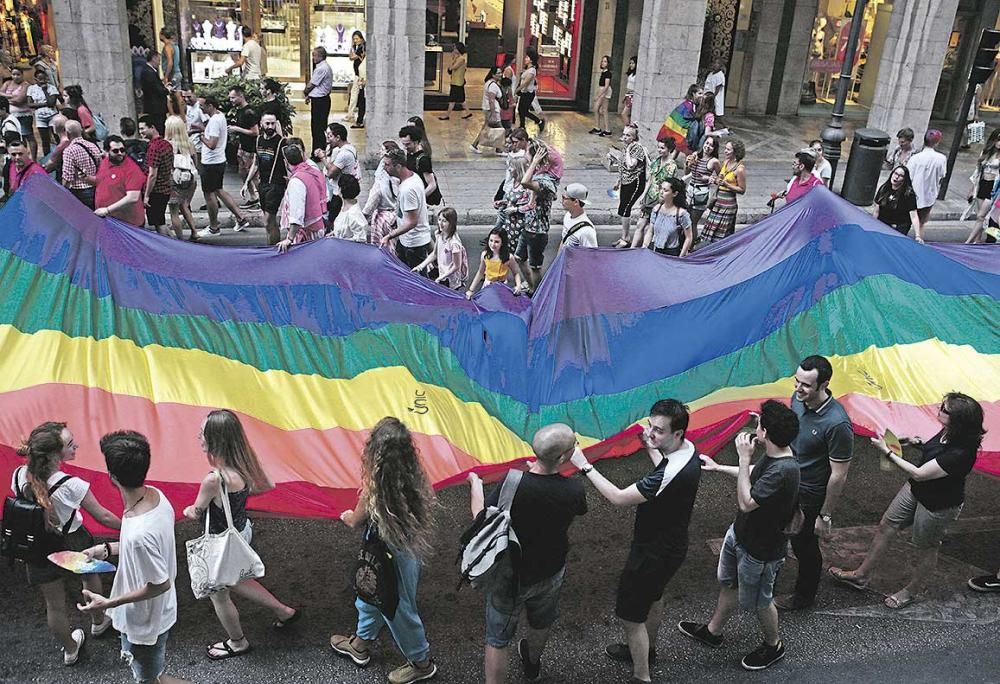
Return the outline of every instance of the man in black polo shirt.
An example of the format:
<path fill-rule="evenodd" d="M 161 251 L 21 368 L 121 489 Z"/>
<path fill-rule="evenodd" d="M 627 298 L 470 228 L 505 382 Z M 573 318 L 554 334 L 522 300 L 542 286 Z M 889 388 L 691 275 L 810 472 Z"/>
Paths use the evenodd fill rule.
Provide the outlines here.
<path fill-rule="evenodd" d="M 798 420 L 793 411 L 779 402 L 770 400 L 762 404 L 760 417 L 754 433 L 741 432 L 735 440 L 739 466 L 720 465 L 706 455 L 701 457 L 705 470 L 723 472 L 737 477 L 738 515 L 726 533 L 716 574 L 721 587 L 714 615 L 707 624 L 685 621 L 678 623 L 679 631 L 715 649 L 722 645 L 725 625 L 738 606 L 747 611 L 755 612 L 763 633 L 763 644 L 742 659 L 741 666 L 752 671 L 765 669 L 785 656 L 785 649 L 778 632 L 778 614 L 773 602 L 773 584 L 784 562 L 787 546 L 785 531 L 794 516 L 797 506 L 800 475 L 790 444 L 799 432 Z M 765 454 L 750 470 L 750 464 L 755 447 L 763 442 Z"/>
<path fill-rule="evenodd" d="M 528 625 L 527 636 L 518 642 L 518 651 L 527 680 L 537 679 L 540 672 L 540 659 L 552 625 L 558 616 L 558 604 L 568 550 L 568 530 L 575 517 L 587 513 L 584 485 L 577 479 L 564 477 L 558 472 L 576 450 L 576 436 L 566 424 L 553 424 L 541 428 L 533 438 L 532 447 L 537 459 L 523 475 L 511 505 L 511 524 L 518 538 L 520 552 L 516 578 L 506 576 L 497 580 L 486 599 L 486 644 L 485 667 L 487 684 L 503 684 L 506 680 L 508 660 L 506 649 L 516 632 L 520 611 L 525 609 Z M 482 482 L 476 474 L 470 474 L 471 508 L 474 519 L 486 505 L 498 506 L 501 486 L 495 488 L 485 500 Z"/>
<path fill-rule="evenodd" d="M 401 128 L 399 132 L 399 140 L 407 155 L 407 167 L 421 178 L 425 187 L 426 202 L 429 207 L 437 206 L 441 204 L 443 200 L 432 166 L 432 159 L 423 146 L 424 135 L 420 128 L 413 125 L 408 125 Z"/>
<path fill-rule="evenodd" d="M 832 526 L 832 516 L 846 481 L 853 453 L 854 436 L 851 421 L 845 409 L 830 393 L 829 385 L 833 372 L 831 364 L 825 357 L 814 355 L 802 360 L 795 374 L 795 392 L 791 400 L 791 407 L 799 419 L 800 431 L 791 446 L 801 469 L 800 501 L 805 518 L 801 532 L 790 540 L 799 565 L 794 593 L 775 596 L 775 605 L 781 610 L 797 610 L 807 608 L 813 604 L 819 585 L 823 562 L 819 539 L 829 537 Z"/>
<path fill-rule="evenodd" d="M 701 466 L 694 444 L 684 439 L 689 419 L 688 407 L 673 399 L 656 401 L 651 409 L 647 427 L 641 437 L 645 452 L 652 461 L 653 470 L 634 484 L 622 490 L 606 479 L 589 464 L 581 451 L 577 450 L 571 460 L 607 500 L 618 506 L 637 506 L 631 547 L 619 583 L 616 602 L 616 613 L 623 621 L 627 644 L 611 644 L 605 650 L 606 655 L 614 660 L 632 663 L 634 679 L 650 682 L 650 666 L 655 660 L 655 641 L 662 617 L 662 595 L 667 584 L 684 560 L 688 546 L 688 527 L 700 480 Z"/>
<path fill-rule="evenodd" d="M 229 124 L 228 133 L 238 135 L 238 149 L 237 153 L 239 173 L 244 182 L 243 194 L 247 200 L 239 208 L 251 208 L 257 205 L 259 201 L 256 184 L 250 176 L 250 170 L 255 158 L 256 144 L 259 133 L 259 124 L 260 116 L 252 106 L 247 101 L 245 89 L 238 85 L 230 89 L 229 100 L 236 113 L 236 124 Z"/>

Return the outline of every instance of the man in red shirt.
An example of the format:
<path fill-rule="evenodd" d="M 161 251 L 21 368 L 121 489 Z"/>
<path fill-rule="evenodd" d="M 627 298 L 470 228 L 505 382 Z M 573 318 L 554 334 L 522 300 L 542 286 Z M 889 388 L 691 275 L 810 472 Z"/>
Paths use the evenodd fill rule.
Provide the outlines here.
<path fill-rule="evenodd" d="M 816 159 L 810 151 L 801 151 L 796 153 L 792 168 L 794 174 L 785 192 L 786 204 L 790 203 L 809 192 L 812 188 L 823 185 L 822 179 L 812 174 Z"/>
<path fill-rule="evenodd" d="M 23 139 L 16 139 L 7 143 L 7 149 L 10 160 L 8 167 L 8 174 L 4 184 L 8 197 L 14 193 L 31 175 L 40 174 L 45 174 L 44 168 L 31 159 L 30 152 Z"/>
<path fill-rule="evenodd" d="M 95 215 L 102 217 L 111 216 L 137 227 L 144 227 L 144 211 L 141 196 L 147 180 L 139 166 L 131 159 L 127 157 L 123 139 L 116 135 L 110 135 L 105 142 L 106 157 L 101 161 L 94 182 L 96 186 Z"/>
<path fill-rule="evenodd" d="M 144 192 L 144 200 L 147 221 L 158 233 L 165 234 L 166 219 L 165 214 L 172 187 L 173 159 L 173 146 L 161 136 L 160 124 L 157 118 L 145 115 L 139 118 L 139 132 L 141 137 L 148 141 L 146 156 L 148 175 Z"/>

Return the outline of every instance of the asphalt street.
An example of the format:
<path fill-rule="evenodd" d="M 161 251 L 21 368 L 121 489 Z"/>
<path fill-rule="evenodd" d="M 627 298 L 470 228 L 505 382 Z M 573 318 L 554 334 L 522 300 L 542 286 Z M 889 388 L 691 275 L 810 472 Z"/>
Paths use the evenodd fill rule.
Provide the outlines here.
<path fill-rule="evenodd" d="M 967 577 L 1000 566 L 1000 481 L 976 474 L 969 477 L 964 515 L 943 545 L 940 567 L 926 600 L 899 612 L 882 607 L 880 592 L 897 590 L 904 583 L 914 554 L 906 539 L 896 542 L 876 578 L 879 591 L 857 592 L 823 579 L 815 611 L 781 615 L 781 631 L 789 652 L 784 661 L 765 673 L 746 673 L 738 660 L 760 642 L 755 620 L 751 615 L 737 615 L 727 628 L 724 648 L 707 649 L 678 633 L 677 620 L 706 620 L 715 602 L 717 547 L 735 512 L 735 480 L 719 473 L 704 473 L 691 525 L 691 545 L 686 561 L 667 589 L 654 681 L 713 682 L 791 681 L 796 682 L 1000 682 L 1000 595 L 976 595 L 964 588 Z M 288 633 L 274 633 L 266 612 L 238 601 L 246 634 L 255 649 L 244 657 L 223 662 L 208 662 L 204 647 L 224 636 L 208 602 L 193 600 L 183 557 L 183 541 L 199 534 L 193 522 L 177 525 L 179 621 L 171 635 L 167 672 L 201 683 L 378 683 L 403 660 L 386 634 L 365 671 L 334 655 L 327 644 L 331 633 L 349 634 L 356 619 L 347 577 L 358 549 L 358 536 L 337 521 L 255 519 L 254 544 L 268 568 L 264 583 L 285 601 L 304 610 L 303 619 Z M 619 624 L 613 614 L 614 592 L 631 531 L 632 509 L 614 509 L 587 485 L 589 512 L 573 528 L 560 616 L 543 659 L 542 681 L 576 683 L 628 682 L 630 672 L 602 655 L 605 644 L 622 639 Z M 440 491 L 435 556 L 428 562 L 420 586 L 421 612 L 442 683 L 482 682 L 483 596 L 468 587 L 457 591 L 457 537 L 468 522 L 468 489 L 463 485 Z M 42 596 L 27 586 L 22 573 L 0 566 L 0 681 L 78 684 L 129 682 L 112 638 L 89 642 L 77 667 L 63 668 L 56 644 L 46 629 Z M 882 472 L 867 440 L 858 439 L 847 487 L 834 519 L 835 535 L 823 547 L 827 562 L 852 566 L 863 553 L 875 524 L 904 479 L 898 472 Z M 649 464 L 643 455 L 599 463 L 598 468 L 622 487 L 640 477 Z M 796 561 L 789 559 L 777 583 L 784 589 L 793 581 Z M 735 463 L 735 452 L 728 446 L 718 457 L 721 462 Z M 510 668 L 509 682 L 522 681 L 516 657 Z"/>

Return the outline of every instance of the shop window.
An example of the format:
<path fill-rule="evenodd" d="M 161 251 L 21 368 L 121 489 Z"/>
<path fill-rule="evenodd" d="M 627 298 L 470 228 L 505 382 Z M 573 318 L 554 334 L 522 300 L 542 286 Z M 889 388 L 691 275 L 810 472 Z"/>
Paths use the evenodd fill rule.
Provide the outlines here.
<path fill-rule="evenodd" d="M 226 75 L 224 70 L 233 65 L 243 46 L 242 25 L 249 14 L 238 0 L 181 0 L 181 34 L 190 63 L 192 79 L 195 84 L 206 84 Z"/>
<path fill-rule="evenodd" d="M 538 71 L 538 92 L 541 96 L 559 98 L 575 98 L 578 61 L 578 42 L 583 0 L 531 0 L 526 3 L 528 11 L 527 22 L 527 48 L 537 52 L 539 58 Z"/>
<path fill-rule="evenodd" d="M 303 33 L 302 8 L 298 0 L 261 0 L 260 33 L 261 43 L 267 52 L 267 64 L 268 76 L 286 81 L 300 79 L 303 59 L 301 42 Z"/>
<path fill-rule="evenodd" d="M 4 0 L 0 5 L 0 32 L 2 36 L 0 45 L 13 59 L 15 63 L 27 62 L 38 56 L 42 44 L 54 44 L 54 37 L 48 0 L 34 0 L 30 2 L 19 0 Z"/>
<path fill-rule="evenodd" d="M 313 0 L 310 10 L 311 46 L 324 46 L 328 54 L 328 61 L 333 73 L 334 87 L 340 89 L 349 89 L 355 75 L 352 62 L 349 57 L 354 32 L 359 31 L 364 37 L 366 33 L 365 5 L 363 1 L 345 0 Z"/>
<path fill-rule="evenodd" d="M 862 78 L 868 65 L 868 55 L 878 7 L 887 0 L 872 0 L 866 6 L 863 16 L 859 18 L 854 16 L 855 1 L 851 0 L 820 0 L 811 36 L 809 70 L 807 78 L 814 83 L 817 99 L 831 104 L 836 96 L 837 83 L 845 57 L 852 24 L 856 19 L 863 22 L 858 48 L 855 53 L 852 74 L 852 81 L 848 93 L 848 103 L 859 103 Z M 870 68 L 877 69 L 879 65 L 873 64 Z"/>

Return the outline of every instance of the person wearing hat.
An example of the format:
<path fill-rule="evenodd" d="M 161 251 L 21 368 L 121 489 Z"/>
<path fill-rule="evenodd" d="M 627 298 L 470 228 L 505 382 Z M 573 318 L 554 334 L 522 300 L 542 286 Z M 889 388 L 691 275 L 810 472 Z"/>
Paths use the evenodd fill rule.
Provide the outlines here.
<path fill-rule="evenodd" d="M 940 142 L 942 137 L 941 131 L 936 129 L 930 129 L 925 133 L 923 149 L 910 157 L 906 164 L 910 174 L 914 192 L 917 200 L 917 212 L 921 229 L 926 225 L 932 208 L 937 198 L 941 182 L 947 172 L 947 161 L 946 156 L 935 149 Z M 918 230 L 918 234 L 922 234 L 922 230 Z"/>
<path fill-rule="evenodd" d="M 562 194 L 562 204 L 566 212 L 563 221 L 563 228 L 560 249 L 568 246 L 587 247 L 594 248 L 598 247 L 597 235 L 594 225 L 585 212 L 584 207 L 588 197 L 588 189 L 580 183 L 572 183 L 566 186 Z"/>

